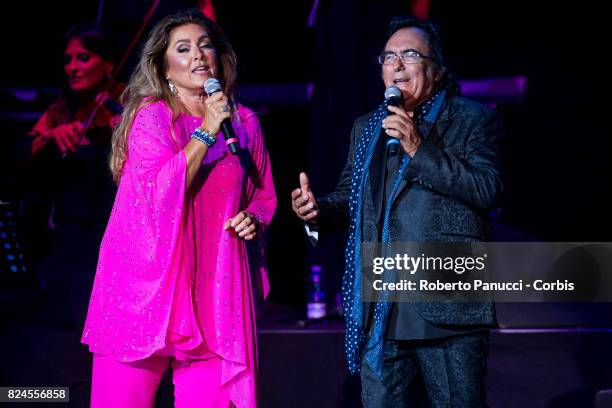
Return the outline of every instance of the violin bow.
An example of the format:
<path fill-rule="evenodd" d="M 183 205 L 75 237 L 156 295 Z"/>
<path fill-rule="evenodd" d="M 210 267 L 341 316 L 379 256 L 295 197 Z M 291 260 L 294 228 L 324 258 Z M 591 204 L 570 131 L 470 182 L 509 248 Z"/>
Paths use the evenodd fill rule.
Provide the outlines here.
<path fill-rule="evenodd" d="M 138 43 L 143 33 L 150 21 L 161 0 L 153 0 L 146 12 L 144 17 L 137 31 L 122 56 L 119 63 L 115 68 L 110 79 L 109 84 L 103 91 L 107 91 L 115 82 L 118 75 L 122 70 L 130 55 Z M 96 105 L 88 117 L 83 123 L 83 133 L 84 135 L 91 125 L 98 111 L 103 104 L 101 101 L 96 101 Z M 104 0 L 101 0 L 98 13 L 98 22 L 101 23 L 102 12 Z"/>

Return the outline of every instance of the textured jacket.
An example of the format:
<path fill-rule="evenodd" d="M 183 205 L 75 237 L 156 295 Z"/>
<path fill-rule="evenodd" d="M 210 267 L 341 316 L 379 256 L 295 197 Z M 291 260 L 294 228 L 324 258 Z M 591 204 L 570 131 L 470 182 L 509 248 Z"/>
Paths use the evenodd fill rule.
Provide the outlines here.
<path fill-rule="evenodd" d="M 500 155 L 499 140 L 503 133 L 501 119 L 496 112 L 476 102 L 461 97 L 453 96 L 448 98 L 438 119 L 428 135 L 423 135 L 423 141 L 403 174 L 401 183 L 392 205 L 390 216 L 390 242 L 474 242 L 486 240 L 488 231 L 486 214 L 502 190 L 499 168 Z M 349 154 L 335 191 L 319 201 L 320 213 L 319 225 L 322 235 L 334 229 L 347 228 L 349 220 L 348 203 L 354 155 L 358 140 L 372 113 L 356 119 L 351 134 Z M 454 325 L 490 325 L 496 321 L 492 302 L 425 302 L 414 304 L 418 313 L 430 323 Z M 362 217 L 362 238 L 365 243 L 379 241 L 380 232 L 381 196 L 371 180 L 377 180 L 384 168 L 384 157 L 375 154 L 371 164 L 369 178 L 365 185 Z"/>

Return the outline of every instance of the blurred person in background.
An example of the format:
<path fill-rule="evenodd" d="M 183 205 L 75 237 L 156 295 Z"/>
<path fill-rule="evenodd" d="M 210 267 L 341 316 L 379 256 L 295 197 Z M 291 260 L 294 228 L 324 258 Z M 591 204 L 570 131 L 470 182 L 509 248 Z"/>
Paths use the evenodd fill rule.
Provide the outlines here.
<path fill-rule="evenodd" d="M 25 140 L 29 153 L 24 167 L 25 183 L 26 221 L 32 234 L 48 236 L 48 243 L 34 267 L 45 293 L 41 311 L 48 323 L 79 328 L 83 325 L 93 281 L 100 242 L 111 210 L 116 189 L 108 165 L 113 125 L 117 123 L 122 107 L 116 100 L 125 86 L 112 82 L 116 48 L 107 31 L 101 25 L 85 23 L 76 25 L 65 34 L 64 65 L 66 84 L 61 93 L 40 118 Z"/>

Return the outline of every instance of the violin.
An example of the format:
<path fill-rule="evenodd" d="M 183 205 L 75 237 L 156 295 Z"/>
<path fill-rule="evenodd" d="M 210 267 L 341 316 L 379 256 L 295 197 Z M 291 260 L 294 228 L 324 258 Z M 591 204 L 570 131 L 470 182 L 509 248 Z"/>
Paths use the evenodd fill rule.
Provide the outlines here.
<path fill-rule="evenodd" d="M 98 140 L 97 134 L 106 133 L 108 132 L 96 132 L 95 129 L 112 129 L 114 124 L 114 119 L 119 115 L 122 108 L 117 102 L 119 97 L 125 88 L 125 85 L 118 82 L 115 82 L 118 74 L 124 66 L 130 54 L 134 50 L 151 19 L 161 0 L 153 0 L 146 12 L 138 29 L 122 56 L 111 77 L 111 86 L 106 89 L 110 97 L 110 103 L 107 98 L 105 101 L 95 101 L 77 112 L 77 118 L 83 125 L 83 137 L 82 135 L 80 145 L 98 142 L 104 142 L 104 140 Z M 68 153 L 63 153 L 62 158 L 64 159 L 68 157 Z M 98 22 L 101 23 L 101 13 L 98 17 Z"/>
<path fill-rule="evenodd" d="M 106 90 L 101 91 L 96 98 L 83 106 L 76 112 L 76 119 L 82 123 L 83 129 L 80 145 L 109 143 L 112 129 L 118 122 L 123 109 L 122 105 L 118 101 L 121 94 L 125 88 L 125 85 L 121 83 L 115 83 Z"/>

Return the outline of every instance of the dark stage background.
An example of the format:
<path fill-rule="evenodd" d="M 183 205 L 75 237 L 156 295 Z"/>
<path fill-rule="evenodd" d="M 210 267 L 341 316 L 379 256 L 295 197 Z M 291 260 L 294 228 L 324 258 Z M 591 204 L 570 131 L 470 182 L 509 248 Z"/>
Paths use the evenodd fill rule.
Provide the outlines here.
<path fill-rule="evenodd" d="M 497 106 L 508 128 L 503 150 L 505 191 L 496 214 L 500 223 L 542 241 L 608 241 L 611 219 L 606 166 L 610 136 L 605 127 L 608 104 L 608 70 L 603 62 L 606 50 L 604 26 L 597 22 L 602 15 L 597 2 L 589 1 L 565 7 L 553 1 L 530 4 L 513 1 L 431 1 L 431 17 L 441 25 L 449 64 L 462 80 L 523 76 L 527 78 L 527 90 L 522 101 L 500 102 Z M 238 98 L 259 111 L 271 157 L 279 200 L 278 212 L 270 232 L 270 272 L 273 283 L 273 298 L 284 303 L 303 303 L 305 278 L 310 262 L 323 262 L 333 292 L 341 268 L 341 239 L 316 252 L 307 247 L 300 225 L 290 213 L 289 191 L 297 186 L 299 170 L 308 170 L 315 193 L 322 195 L 332 190 L 346 157 L 349 132 L 354 119 L 372 109 L 381 100 L 383 87 L 375 57 L 384 43 L 385 29 L 391 15 L 410 12 L 410 1 L 376 1 L 320 0 L 312 27 L 308 23 L 313 1 L 215 1 L 218 21 L 236 48 L 240 66 Z M 4 44 L 3 74 L 0 78 L 0 107 L 3 124 L 0 199 L 9 200 L 16 197 L 11 149 L 13 141 L 27 131 L 62 82 L 62 34 L 73 22 L 96 19 L 98 2 L 60 1 L 56 2 L 8 2 L 3 17 L 21 24 L 0 24 Z M 149 1 L 105 1 L 102 20 L 112 28 L 122 44 L 127 44 Z M 191 5 L 189 1 L 161 1 L 153 20 L 169 12 Z M 120 76 L 126 79 L 137 55 L 133 56 Z M 37 91 L 37 95 L 24 93 L 15 98 L 14 88 Z"/>
<path fill-rule="evenodd" d="M 586 241 L 610 241 L 612 203 L 609 192 L 610 133 L 607 128 L 609 101 L 608 34 L 600 2 L 588 1 L 570 3 L 546 2 L 431 0 L 431 18 L 440 23 L 449 64 L 463 81 L 522 76 L 527 80 L 526 92 L 514 98 L 491 100 L 506 122 L 507 134 L 503 144 L 504 195 L 493 212 L 495 231 L 499 240 Z M 272 303 L 283 306 L 282 321 L 286 323 L 303 317 L 308 274 L 312 263 L 322 264 L 330 301 L 338 291 L 343 259 L 343 237 L 337 236 L 316 251 L 307 244 L 300 222 L 291 214 L 289 192 L 298 186 L 299 171 L 308 171 L 315 194 L 321 196 L 332 190 L 346 158 L 350 128 L 355 118 L 370 111 L 380 102 L 384 90 L 375 58 L 384 44 L 386 27 L 392 15 L 409 13 L 410 1 L 345 0 L 295 1 L 214 1 L 218 21 L 237 50 L 240 65 L 238 99 L 258 111 L 270 152 L 279 206 L 269 234 L 269 267 Z M 49 2 L 10 1 L 3 5 L 1 30 L 3 60 L 0 81 L 0 200 L 18 204 L 19 192 L 14 151 L 15 142 L 28 131 L 62 84 L 62 35 L 73 23 L 97 18 L 98 1 L 63 1 Z M 588 327 L 602 329 L 612 326 L 612 309 L 607 305 L 500 305 L 500 323 L 505 327 Z M 141 0 L 105 0 L 102 21 L 112 29 L 125 47 L 150 1 Z M 4 280 L 0 317 L 13 325 L 21 319 L 32 294 L 19 282 Z M 190 5 L 189 1 L 162 1 L 153 19 Z M 134 54 L 120 76 L 125 80 L 136 59 Z M 568 406 L 557 400 L 549 405 L 542 402 L 532 406 Z M 584 367 L 595 354 L 580 363 L 580 372 L 590 372 Z M 612 383 L 597 382 L 598 386 L 612 388 Z M 314 20 L 308 21 L 315 2 Z M 508 347 L 508 339 L 497 344 Z M 547 344 L 549 339 L 536 339 Z"/>

